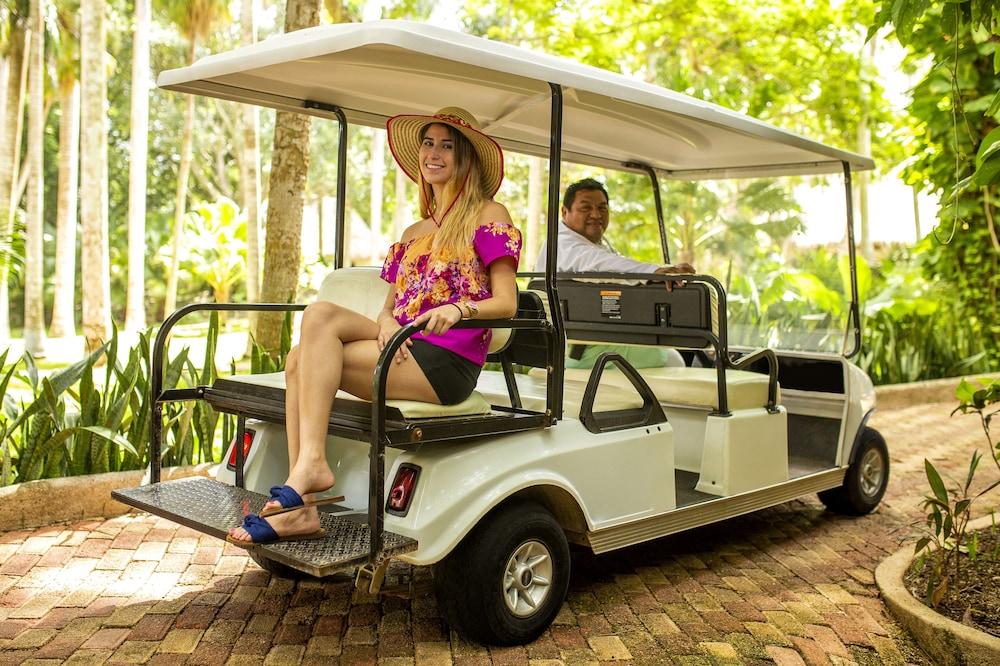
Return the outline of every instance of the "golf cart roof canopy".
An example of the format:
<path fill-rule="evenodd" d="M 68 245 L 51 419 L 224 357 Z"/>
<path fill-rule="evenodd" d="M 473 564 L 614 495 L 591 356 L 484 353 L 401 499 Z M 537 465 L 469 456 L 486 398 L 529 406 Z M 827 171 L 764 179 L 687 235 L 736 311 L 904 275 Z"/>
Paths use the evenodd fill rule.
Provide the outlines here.
<path fill-rule="evenodd" d="M 386 20 L 367 23 L 325 25 L 276 36 L 254 45 L 200 59 L 190 66 L 161 73 L 157 83 L 162 88 L 326 117 L 331 116 L 330 107 L 339 107 L 351 123 L 383 128 L 387 118 L 402 113 L 433 113 L 444 105 L 467 108 L 506 149 L 531 155 L 548 156 L 550 141 L 550 83 L 562 86 L 564 96 L 562 158 L 568 162 L 618 169 L 631 162 L 652 167 L 668 178 L 686 179 L 769 176 L 841 172 L 846 161 L 854 171 L 874 168 L 870 158 L 830 147 L 731 110 L 622 75 L 561 58 L 420 23 Z"/>

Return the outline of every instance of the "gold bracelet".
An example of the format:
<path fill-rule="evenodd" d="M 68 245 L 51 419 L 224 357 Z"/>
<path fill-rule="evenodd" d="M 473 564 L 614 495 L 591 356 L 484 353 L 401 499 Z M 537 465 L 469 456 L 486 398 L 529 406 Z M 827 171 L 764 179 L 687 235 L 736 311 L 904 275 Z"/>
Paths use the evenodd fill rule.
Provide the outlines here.
<path fill-rule="evenodd" d="M 464 302 L 469 311 L 468 319 L 472 319 L 478 317 L 479 311 L 478 304 L 474 301 L 469 300 Z"/>

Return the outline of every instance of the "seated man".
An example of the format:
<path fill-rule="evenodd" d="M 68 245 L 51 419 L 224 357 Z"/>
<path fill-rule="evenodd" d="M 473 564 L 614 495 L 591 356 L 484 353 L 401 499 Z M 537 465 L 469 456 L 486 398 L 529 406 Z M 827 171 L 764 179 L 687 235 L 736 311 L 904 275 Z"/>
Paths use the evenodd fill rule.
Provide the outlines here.
<path fill-rule="evenodd" d="M 691 264 L 661 265 L 639 261 L 620 255 L 603 236 L 609 224 L 609 197 L 603 184 L 589 177 L 571 184 L 565 193 L 561 210 L 562 222 L 558 231 L 558 272 L 603 272 L 684 274 L 696 272 Z M 591 368 L 601 352 L 612 351 L 620 353 L 635 367 L 684 366 L 683 358 L 673 349 L 647 347 L 612 347 L 604 345 L 570 345 L 566 368 Z M 546 255 L 544 244 L 536 262 L 535 271 L 545 271 Z"/>

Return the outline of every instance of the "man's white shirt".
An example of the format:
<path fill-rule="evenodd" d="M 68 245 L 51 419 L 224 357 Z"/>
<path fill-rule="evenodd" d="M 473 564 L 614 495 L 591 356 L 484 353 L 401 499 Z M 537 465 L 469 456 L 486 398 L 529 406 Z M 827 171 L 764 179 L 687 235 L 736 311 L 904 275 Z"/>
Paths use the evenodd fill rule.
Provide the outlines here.
<path fill-rule="evenodd" d="M 595 244 L 582 235 L 569 228 L 564 222 L 560 221 L 558 233 L 558 250 L 557 254 L 558 272 L 613 272 L 636 273 L 654 273 L 661 265 L 638 261 L 621 255 L 603 238 L 601 244 Z M 535 272 L 544 272 L 546 263 L 546 247 L 544 243 L 535 264 Z"/>

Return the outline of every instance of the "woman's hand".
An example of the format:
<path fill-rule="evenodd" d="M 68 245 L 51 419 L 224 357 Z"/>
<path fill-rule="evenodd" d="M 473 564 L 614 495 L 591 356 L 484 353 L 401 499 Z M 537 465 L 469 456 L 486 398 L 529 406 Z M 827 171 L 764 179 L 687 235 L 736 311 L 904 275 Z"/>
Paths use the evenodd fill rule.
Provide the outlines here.
<path fill-rule="evenodd" d="M 412 323 L 416 324 L 427 322 L 423 332 L 442 335 L 446 332 L 456 323 L 462 319 L 463 313 L 458 305 L 453 303 L 449 303 L 432 309 L 425 312 L 416 318 Z"/>
<path fill-rule="evenodd" d="M 384 315 L 379 318 L 379 333 L 377 339 L 378 350 L 383 351 L 388 341 L 401 327 L 392 315 Z M 412 346 L 412 338 L 408 338 L 403 345 L 398 348 L 394 356 L 394 360 L 397 364 L 403 362 L 409 357 L 408 348 Z"/>

